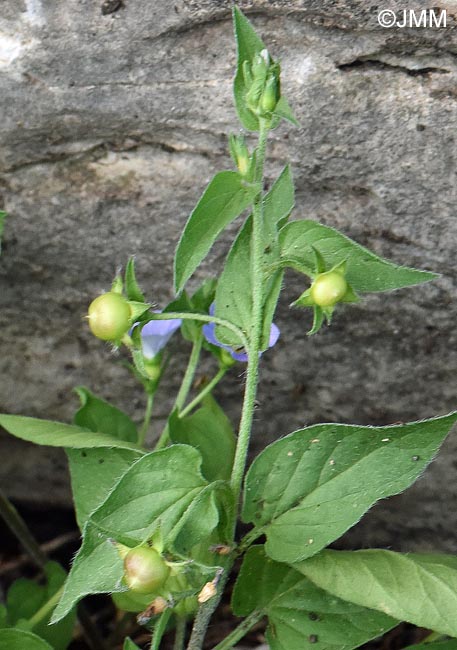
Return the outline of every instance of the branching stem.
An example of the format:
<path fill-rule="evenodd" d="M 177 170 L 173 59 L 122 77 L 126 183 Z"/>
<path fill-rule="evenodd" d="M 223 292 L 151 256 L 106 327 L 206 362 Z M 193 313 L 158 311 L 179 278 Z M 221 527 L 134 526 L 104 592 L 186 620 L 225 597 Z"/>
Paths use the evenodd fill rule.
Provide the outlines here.
<path fill-rule="evenodd" d="M 240 640 L 246 635 L 253 626 L 263 618 L 264 613 L 255 611 L 247 617 L 221 642 L 212 649 L 215 650 L 229 650 Z"/>
<path fill-rule="evenodd" d="M 228 369 L 224 368 L 221 368 L 218 372 L 213 378 L 201 391 L 179 414 L 179 417 L 184 417 L 194 409 L 214 388 L 225 375 Z"/>

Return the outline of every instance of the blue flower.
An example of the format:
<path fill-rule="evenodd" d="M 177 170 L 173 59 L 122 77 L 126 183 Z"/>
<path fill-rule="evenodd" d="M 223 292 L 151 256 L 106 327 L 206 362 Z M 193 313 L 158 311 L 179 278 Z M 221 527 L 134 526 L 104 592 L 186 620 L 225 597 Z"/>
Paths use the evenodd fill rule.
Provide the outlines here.
<path fill-rule="evenodd" d="M 165 346 L 174 333 L 181 325 L 182 321 L 179 319 L 174 319 L 170 320 L 153 320 L 149 321 L 142 327 L 141 334 L 142 349 L 143 355 L 146 359 L 153 359 Z M 161 313 L 157 311 L 156 313 Z"/>
<path fill-rule="evenodd" d="M 244 362 L 248 362 L 248 356 L 245 350 L 234 350 L 231 346 L 221 343 L 217 338 L 215 332 L 216 327 L 215 323 L 209 323 L 204 325 L 202 329 L 205 338 L 208 342 L 229 352 L 233 359 L 237 361 Z M 280 335 L 280 329 L 272 322 L 270 333 L 268 348 L 270 348 L 274 346 L 278 340 Z M 214 315 L 214 302 L 210 308 L 210 315 Z"/>

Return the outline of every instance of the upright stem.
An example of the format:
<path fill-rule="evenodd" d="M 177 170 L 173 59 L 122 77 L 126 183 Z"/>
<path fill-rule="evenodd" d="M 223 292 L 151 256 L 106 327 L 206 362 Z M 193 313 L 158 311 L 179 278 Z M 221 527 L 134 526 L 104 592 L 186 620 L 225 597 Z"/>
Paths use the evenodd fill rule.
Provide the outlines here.
<path fill-rule="evenodd" d="M 174 404 L 174 408 L 177 408 L 179 412 L 183 407 L 192 386 L 201 351 L 203 339 L 201 331 L 200 334 L 196 341 L 194 342 L 192 350 L 183 380 Z"/>
<path fill-rule="evenodd" d="M 64 590 L 64 585 L 62 585 L 58 591 L 48 600 L 44 604 L 28 621 L 28 626 L 31 630 L 34 627 L 50 614 L 55 607 L 59 601 L 61 597 Z"/>
<path fill-rule="evenodd" d="M 155 624 L 150 646 L 150 650 L 159 650 L 163 635 L 164 634 L 169 620 L 171 616 L 171 609 L 166 609 L 160 616 Z"/>
<path fill-rule="evenodd" d="M 183 617 L 177 617 L 173 650 L 183 650 L 185 641 L 186 629 L 186 619 Z"/>
<path fill-rule="evenodd" d="M 263 326 L 263 311 L 262 262 L 263 250 L 262 241 L 263 219 L 263 188 L 254 199 L 251 247 L 251 261 L 252 297 L 253 301 L 252 322 L 248 344 L 246 346 L 248 353 L 248 361 L 247 376 L 237 445 L 231 479 L 231 486 L 235 500 L 235 504 L 238 504 L 243 480 L 253 420 L 258 379 L 260 349 Z M 219 584 L 216 596 L 200 607 L 194 622 L 190 639 L 187 650 L 201 650 L 209 621 L 219 602 L 231 568 L 233 564 L 233 557 L 226 564 L 224 574 Z M 256 166 L 255 181 L 262 184 L 267 137 L 270 125 L 270 120 L 260 119 L 259 142 L 256 155 Z M 233 535 L 235 531 L 238 507 L 234 507 Z"/>
<path fill-rule="evenodd" d="M 252 324 L 248 352 L 248 365 L 245 391 L 237 445 L 231 479 L 231 485 L 236 504 L 239 499 L 246 463 L 255 406 L 259 371 L 260 346 L 263 327 L 263 312 L 262 262 L 263 250 L 262 242 L 263 220 L 263 191 L 261 190 L 254 200 L 253 208 L 251 250 L 251 270 L 253 306 L 252 311 Z M 261 118 L 260 123 L 259 143 L 257 149 L 255 181 L 261 183 L 263 179 L 263 175 L 266 146 L 270 122 Z"/>
<path fill-rule="evenodd" d="M 208 395 L 224 376 L 227 372 L 227 368 L 221 368 L 218 372 L 213 378 L 189 404 L 179 413 L 179 417 L 184 417 L 190 412 Z"/>
<path fill-rule="evenodd" d="M 247 617 L 221 642 L 212 649 L 215 650 L 229 650 L 240 640 L 245 636 L 254 625 L 264 617 L 263 612 L 254 611 Z"/>
<path fill-rule="evenodd" d="M 224 572 L 222 575 L 217 587 L 217 594 L 208 601 L 200 606 L 197 614 L 194 620 L 190 639 L 186 650 L 201 650 L 206 633 L 207 628 L 212 615 L 219 603 L 225 588 L 233 563 L 233 558 L 226 558 L 226 562 L 224 562 Z"/>
<path fill-rule="evenodd" d="M 138 445 L 143 446 L 150 424 L 152 414 L 154 399 L 154 393 L 148 393 L 146 406 L 145 413 L 142 425 L 138 433 Z"/>

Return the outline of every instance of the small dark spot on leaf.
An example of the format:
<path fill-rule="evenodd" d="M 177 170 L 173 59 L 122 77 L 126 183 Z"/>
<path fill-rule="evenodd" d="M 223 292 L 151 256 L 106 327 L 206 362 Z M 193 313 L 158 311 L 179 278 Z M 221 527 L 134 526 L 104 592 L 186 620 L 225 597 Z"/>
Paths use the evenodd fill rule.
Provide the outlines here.
<path fill-rule="evenodd" d="M 85 457 L 83 458 L 87 457 L 87 452 L 83 451 L 81 453 L 82 457 Z"/>
<path fill-rule="evenodd" d="M 103 464 L 105 462 L 104 459 L 99 459 L 98 463 L 101 464 Z"/>
<path fill-rule="evenodd" d="M 310 612 L 308 616 L 310 620 L 315 621 L 319 620 L 319 618 L 318 614 L 314 612 Z"/>
<path fill-rule="evenodd" d="M 314 634 L 312 634 L 308 636 L 309 643 L 317 643 L 318 641 L 318 636 Z"/>

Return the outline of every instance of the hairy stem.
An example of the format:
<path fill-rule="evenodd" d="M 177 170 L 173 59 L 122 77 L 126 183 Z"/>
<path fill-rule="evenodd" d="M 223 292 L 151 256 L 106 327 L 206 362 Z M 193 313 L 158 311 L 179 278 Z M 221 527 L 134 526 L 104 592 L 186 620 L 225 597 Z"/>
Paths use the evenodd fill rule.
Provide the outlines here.
<path fill-rule="evenodd" d="M 259 362 L 261 339 L 263 328 L 263 305 L 262 262 L 263 252 L 262 241 L 263 219 L 263 191 L 261 190 L 254 200 L 251 248 L 251 271 L 253 307 L 252 312 L 252 325 L 250 333 L 250 343 L 248 349 L 248 365 L 245 391 L 237 445 L 231 479 L 231 485 L 235 500 L 238 504 L 245 469 L 254 413 L 259 371 Z M 266 146 L 270 122 L 261 118 L 260 123 L 259 143 L 257 149 L 255 181 L 261 183 L 263 179 L 263 174 Z"/>
<path fill-rule="evenodd" d="M 186 632 L 186 619 L 183 617 L 178 617 L 176 621 L 175 637 L 174 640 L 173 650 L 183 650 L 184 648 Z"/>
<path fill-rule="evenodd" d="M 138 433 L 138 444 L 142 447 L 144 444 L 145 440 L 150 424 L 152 414 L 154 399 L 154 393 L 148 393 L 146 406 L 145 413 L 142 425 Z"/>
<path fill-rule="evenodd" d="M 203 341 L 201 333 L 193 345 L 193 346 L 186 371 L 174 405 L 174 407 L 180 412 L 183 407 L 191 388 L 199 360 Z"/>
<path fill-rule="evenodd" d="M 262 243 L 263 217 L 263 187 L 254 200 L 253 213 L 251 269 L 252 279 L 252 297 L 253 301 L 252 324 L 248 344 L 244 335 L 241 340 L 248 353 L 248 363 L 247 376 L 235 458 L 230 482 L 236 505 L 234 510 L 233 525 L 233 536 L 235 533 L 238 505 L 246 464 L 253 419 L 257 389 L 261 340 L 263 328 L 263 306 L 262 263 L 263 250 Z M 218 586 L 217 594 L 209 601 L 201 606 L 195 619 L 190 640 L 187 650 L 201 650 L 208 625 L 211 617 L 219 603 L 233 563 L 233 557 L 226 564 L 224 573 Z M 259 143 L 257 149 L 255 182 L 262 183 L 265 157 L 266 145 L 270 124 L 270 120 L 260 119 Z"/>
<path fill-rule="evenodd" d="M 233 564 L 233 559 L 227 557 L 224 563 L 224 572 L 221 577 L 217 586 L 217 592 L 215 596 L 205 603 L 201 604 L 193 623 L 192 631 L 187 650 L 201 650 L 206 633 L 206 631 L 212 615 L 219 604 Z"/>
<path fill-rule="evenodd" d="M 176 319 L 187 320 L 192 320 L 207 323 L 214 323 L 228 329 L 238 336 L 244 348 L 248 348 L 248 343 L 247 338 L 241 329 L 231 322 L 221 318 L 207 314 L 184 312 L 162 312 L 160 313 L 155 313 L 151 314 L 151 320 L 172 320 Z"/>
<path fill-rule="evenodd" d="M 246 635 L 253 626 L 263 618 L 264 613 L 255 611 L 246 618 L 221 642 L 212 649 L 215 650 L 229 650 L 240 640 Z"/>
<path fill-rule="evenodd" d="M 160 650 L 160 646 L 163 635 L 165 633 L 166 627 L 170 618 L 172 613 L 170 609 L 166 609 L 160 616 L 158 620 L 154 625 L 154 629 L 151 641 L 150 650 Z"/>
<path fill-rule="evenodd" d="M 196 407 L 214 388 L 224 376 L 228 370 L 225 368 L 221 368 L 218 372 L 213 378 L 189 404 L 179 413 L 179 417 L 184 417 Z"/>

